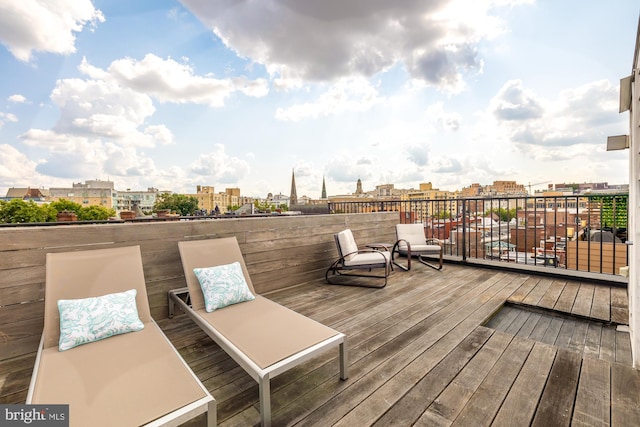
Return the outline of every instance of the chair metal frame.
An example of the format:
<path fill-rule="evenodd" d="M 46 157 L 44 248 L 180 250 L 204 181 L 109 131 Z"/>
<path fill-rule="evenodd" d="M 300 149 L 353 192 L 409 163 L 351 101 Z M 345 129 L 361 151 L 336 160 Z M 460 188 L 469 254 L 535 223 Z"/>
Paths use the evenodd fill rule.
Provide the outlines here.
<path fill-rule="evenodd" d="M 365 249 L 361 249 L 348 253 L 343 253 L 342 247 L 339 238 L 340 233 L 351 230 L 343 230 L 342 232 L 334 234 L 335 241 L 339 256 L 326 271 L 325 276 L 327 283 L 335 285 L 338 284 L 343 285 L 378 288 L 384 288 L 387 284 L 387 280 L 393 268 L 391 264 L 391 253 L 388 257 L 384 253 L 389 251 L 382 251 L 378 249 L 370 247 Z M 330 278 L 335 276 L 350 277 L 360 277 L 367 278 L 384 279 L 382 285 L 369 285 L 360 283 L 336 282 L 332 282 Z M 369 254 L 369 253 L 380 254 L 380 261 L 360 264 L 349 264 L 348 257 L 352 255 Z M 384 275 L 361 273 L 356 272 L 365 270 L 369 272 L 375 269 L 379 269 L 384 268 Z"/>
<path fill-rule="evenodd" d="M 439 271 L 443 270 L 443 248 L 441 243 L 436 239 L 427 239 L 426 236 L 424 245 L 433 246 L 434 248 L 420 250 L 412 249 L 409 241 L 401 237 L 401 234 L 398 230 L 398 226 L 396 226 L 396 234 L 397 240 L 393 247 L 391 254 L 392 263 L 405 271 L 409 271 L 411 268 L 411 262 L 413 257 L 416 257 L 419 262 L 429 267 Z M 439 262 L 437 266 L 428 261 L 426 257 L 428 255 L 439 255 Z M 396 254 L 399 256 L 406 256 L 407 260 L 407 266 L 402 265 L 395 261 Z M 402 243 L 406 244 L 406 249 L 401 249 L 400 244 Z M 435 249 L 435 245 L 439 247 L 439 249 Z M 398 224 L 402 226 L 407 224 Z"/>

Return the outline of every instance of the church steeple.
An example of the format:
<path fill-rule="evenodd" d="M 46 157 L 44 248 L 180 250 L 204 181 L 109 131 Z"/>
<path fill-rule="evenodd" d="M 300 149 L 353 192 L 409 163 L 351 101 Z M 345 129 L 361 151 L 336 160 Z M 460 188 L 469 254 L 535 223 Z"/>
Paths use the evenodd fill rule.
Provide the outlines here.
<path fill-rule="evenodd" d="M 358 179 L 357 181 L 356 195 L 361 195 L 363 194 L 362 185 L 361 179 Z"/>
<path fill-rule="evenodd" d="M 297 205 L 298 203 L 297 197 L 297 193 L 295 181 L 295 176 L 293 168 L 292 171 L 292 177 L 291 184 L 290 199 L 289 204 L 290 206 Z"/>
<path fill-rule="evenodd" d="M 323 176 L 322 188 L 321 199 L 326 199 L 327 197 L 325 181 L 325 177 Z"/>

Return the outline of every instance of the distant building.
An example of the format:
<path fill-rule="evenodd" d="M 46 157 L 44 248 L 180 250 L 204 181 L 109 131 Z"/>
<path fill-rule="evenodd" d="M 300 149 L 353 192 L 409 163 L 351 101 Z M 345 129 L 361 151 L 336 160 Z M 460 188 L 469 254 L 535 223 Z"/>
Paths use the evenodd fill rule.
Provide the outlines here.
<path fill-rule="evenodd" d="M 291 185 L 290 194 L 289 198 L 287 202 L 289 206 L 298 204 L 297 189 L 296 190 L 295 176 L 294 172 L 292 169 L 292 174 Z"/>
<path fill-rule="evenodd" d="M 196 190 L 197 190 L 196 194 L 186 194 L 186 196 L 194 196 L 198 201 L 198 208 L 205 211 L 208 214 L 223 214 L 227 213 L 230 207 L 238 207 L 251 202 L 241 197 L 239 188 L 228 188 L 223 192 L 216 193 L 214 186 L 207 186 L 197 185 Z"/>
<path fill-rule="evenodd" d="M 25 188 L 9 188 L 4 199 L 6 200 L 19 199 L 27 201 L 31 200 L 37 202 L 43 202 L 48 200 L 49 196 L 49 190 L 42 188 L 34 188 L 29 187 Z"/>
<path fill-rule="evenodd" d="M 500 196 L 515 197 L 522 197 L 528 195 L 525 185 L 519 184 L 515 181 L 494 181 L 493 184 L 483 186 L 478 183 L 474 183 L 469 186 L 464 188 L 460 192 L 460 197 L 465 198 L 492 197 Z"/>
<path fill-rule="evenodd" d="M 600 193 L 604 192 L 615 193 L 627 193 L 629 190 L 629 185 L 627 184 L 610 185 L 606 182 L 601 182 L 597 183 L 568 183 L 550 184 L 547 191 L 560 191 L 564 193 L 571 192 L 574 194 L 581 194 L 587 192 L 596 192 Z"/>
<path fill-rule="evenodd" d="M 404 222 L 423 222 L 428 218 L 436 217 L 440 218 L 455 217 L 458 212 L 457 193 L 445 190 L 434 189 L 432 183 L 428 182 L 419 184 L 419 190 L 413 190 L 403 195 L 401 200 L 408 201 L 415 201 L 419 205 L 414 205 L 409 209 L 415 217 L 411 218 L 404 218 Z M 429 200 L 437 202 L 426 202 Z"/>
<path fill-rule="evenodd" d="M 323 176 L 322 186 L 321 199 L 327 199 L 327 195 L 325 181 L 325 177 Z"/>
<path fill-rule="evenodd" d="M 102 206 L 106 208 L 115 208 L 115 201 L 117 195 L 114 189 L 114 183 L 110 181 L 94 180 L 89 180 L 84 183 L 73 183 L 71 187 L 64 187 L 50 188 L 49 191 L 50 194 L 49 201 L 58 201 L 64 199 L 85 206 Z"/>
<path fill-rule="evenodd" d="M 115 203 L 114 208 L 116 212 L 127 211 L 136 211 L 136 206 L 145 214 L 149 214 L 152 212 L 158 196 L 165 193 L 170 193 L 166 191 L 161 192 L 156 188 L 150 187 L 146 191 L 138 190 L 114 191 L 114 199 Z"/>

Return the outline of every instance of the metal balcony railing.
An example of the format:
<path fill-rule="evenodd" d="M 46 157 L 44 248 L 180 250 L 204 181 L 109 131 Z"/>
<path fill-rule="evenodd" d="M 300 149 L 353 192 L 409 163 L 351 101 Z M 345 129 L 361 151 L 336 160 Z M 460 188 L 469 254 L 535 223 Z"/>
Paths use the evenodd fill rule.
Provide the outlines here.
<path fill-rule="evenodd" d="M 627 211 L 628 194 L 586 194 L 580 195 L 508 197 L 493 197 L 450 199 L 395 200 L 364 202 L 329 202 L 329 213 L 361 213 L 387 211 L 398 212 L 400 223 L 424 223 L 426 237 L 439 239 L 444 246 L 446 256 L 459 258 L 464 261 L 472 259 L 485 259 L 543 267 L 617 275 L 621 274 L 621 268 L 628 266 L 627 229 Z"/>

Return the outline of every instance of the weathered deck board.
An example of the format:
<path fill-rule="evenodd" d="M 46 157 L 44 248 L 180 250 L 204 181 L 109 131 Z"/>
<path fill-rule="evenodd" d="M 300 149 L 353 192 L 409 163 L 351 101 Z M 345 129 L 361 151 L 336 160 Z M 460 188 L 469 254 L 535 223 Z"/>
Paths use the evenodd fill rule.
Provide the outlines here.
<path fill-rule="evenodd" d="M 599 286 L 595 286 L 593 301 L 589 317 L 606 321 L 609 321 L 611 318 L 610 310 L 611 306 L 611 291 L 609 287 Z"/>
<path fill-rule="evenodd" d="M 549 288 L 542 297 L 537 305 L 544 308 L 553 309 L 557 302 L 567 282 L 555 280 Z"/>
<path fill-rule="evenodd" d="M 640 371 L 636 370 L 630 370 L 619 364 L 615 363 L 611 365 L 611 427 L 639 425 L 640 413 Z"/>
<path fill-rule="evenodd" d="M 562 292 L 559 298 L 554 307 L 555 310 L 562 312 L 570 313 L 573 307 L 580 286 L 578 282 L 568 282 L 564 287 Z"/>
<path fill-rule="evenodd" d="M 559 349 L 549 375 L 548 380 L 540 400 L 539 406 L 532 423 L 533 427 L 544 427 L 552 425 L 557 426 L 569 426 L 571 419 L 580 370 L 580 363 L 582 359 L 577 353 L 562 349 Z"/>
<path fill-rule="evenodd" d="M 541 279 L 530 275 L 447 264 L 441 273 L 417 264 L 410 272 L 394 272 L 386 288 L 377 290 L 343 286 L 330 286 L 319 280 L 268 293 L 267 297 L 347 334 L 350 357 L 350 379 L 340 381 L 337 352 L 328 352 L 272 379 L 273 425 L 452 425 L 531 425 L 532 421 L 562 424 L 565 412 L 577 426 L 583 421 L 605 418 L 610 404 L 612 425 L 640 425 L 639 396 L 640 379 L 630 367 L 630 351 L 628 334 L 603 325 L 598 335 L 580 318 L 568 318 L 544 312 L 556 297 L 555 307 L 566 305 L 570 314 L 581 284 L 575 281 Z M 179 314 L 173 319 L 163 319 L 158 322 L 178 350 L 217 400 L 220 426 L 254 426 L 259 420 L 257 384 L 246 373 L 184 315 Z M 33 363 L 32 354 L 0 363 L 0 403 L 20 403 L 24 401 Z M 511 306 L 505 315 L 498 312 L 505 302 L 514 298 L 545 304 L 539 311 L 525 311 L 529 307 Z M 611 289 L 610 306 L 625 309 L 626 290 Z M 600 291 L 594 291 L 591 302 L 585 302 L 593 313 Z M 505 328 L 504 332 L 481 326 L 490 318 L 492 326 Z M 611 371 L 611 385 L 607 390 L 606 369 Z M 190 427 L 203 426 L 201 419 L 186 424 Z M 567 391 L 567 378 L 573 386 L 573 393 Z M 532 341 L 532 336 L 553 344 Z"/>
<path fill-rule="evenodd" d="M 459 426 L 477 425 L 478 426 L 489 425 L 502 404 L 504 399 L 521 370 L 522 366 L 529 355 L 534 343 L 529 340 L 519 340 L 513 339 L 510 344 L 484 380 L 470 399 L 452 425 Z"/>
<path fill-rule="evenodd" d="M 536 343 L 533 348 L 526 361 L 513 386 L 510 390 L 492 424 L 494 426 L 513 426 L 528 425 L 534 415 L 538 400 L 541 396 L 556 354 L 556 349 L 551 346 L 539 343 Z"/>
<path fill-rule="evenodd" d="M 595 289 L 594 285 L 587 283 L 581 283 L 580 288 L 576 297 L 571 313 L 575 315 L 588 317 L 590 315 L 591 309 L 593 302 L 593 297 Z"/>
<path fill-rule="evenodd" d="M 613 287 L 611 290 L 611 321 L 616 323 L 623 324 L 628 324 L 629 315 L 628 310 L 628 297 L 627 288 Z"/>
<path fill-rule="evenodd" d="M 491 320 L 487 322 L 485 326 L 501 331 L 576 352 L 582 355 L 601 359 L 610 362 L 616 361 L 630 365 L 631 358 L 629 334 L 617 331 L 614 325 L 604 324 L 598 319 L 591 321 L 581 318 L 574 318 L 566 314 L 550 313 L 545 310 L 531 311 L 535 309 L 525 306 L 513 306 L 507 303 Z"/>
<path fill-rule="evenodd" d="M 609 425 L 610 419 L 610 364 L 602 360 L 591 358 L 583 358 L 580 377 L 571 425 L 577 427 L 604 426 Z"/>

